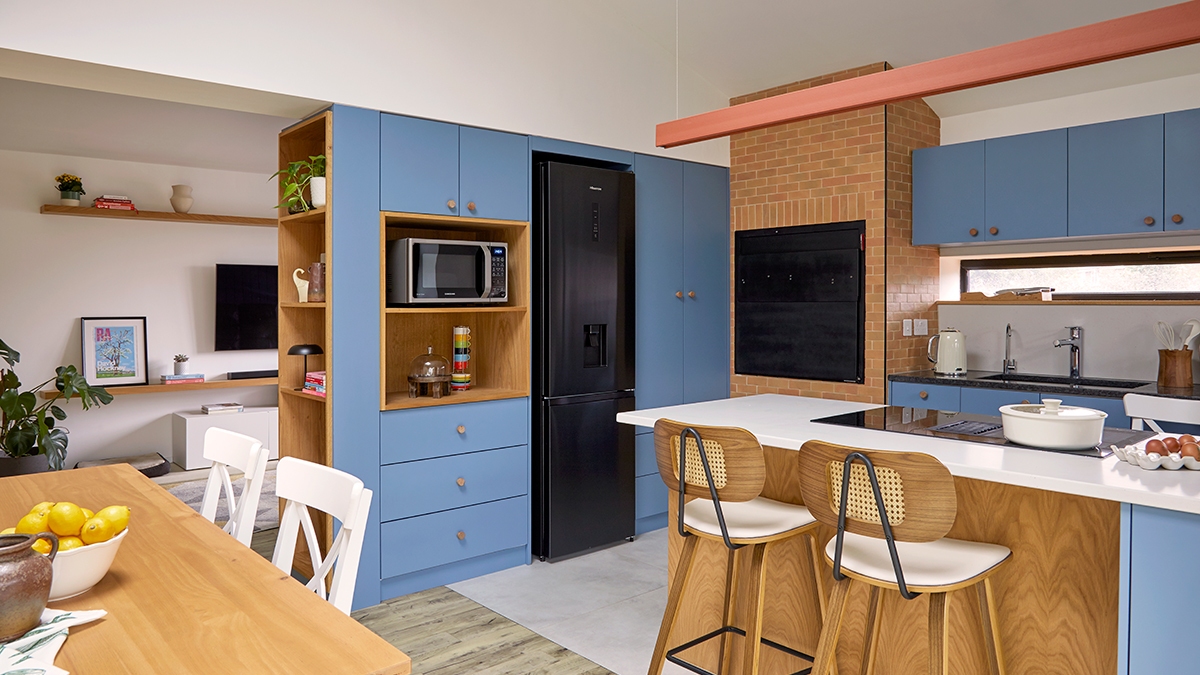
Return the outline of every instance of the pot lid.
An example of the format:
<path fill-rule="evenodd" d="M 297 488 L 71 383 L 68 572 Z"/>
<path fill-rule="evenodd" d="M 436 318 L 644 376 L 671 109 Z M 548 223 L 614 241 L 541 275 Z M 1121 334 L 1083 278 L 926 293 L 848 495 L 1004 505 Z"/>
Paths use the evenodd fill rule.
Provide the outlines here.
<path fill-rule="evenodd" d="M 1084 407 L 1072 406 L 1063 406 L 1061 399 L 1044 399 L 1042 404 L 1017 404 L 1000 407 L 1001 414 L 1010 414 L 1022 417 L 1040 419 L 1062 419 L 1066 421 L 1077 421 L 1091 419 L 1104 419 L 1109 415 L 1105 412 Z"/>

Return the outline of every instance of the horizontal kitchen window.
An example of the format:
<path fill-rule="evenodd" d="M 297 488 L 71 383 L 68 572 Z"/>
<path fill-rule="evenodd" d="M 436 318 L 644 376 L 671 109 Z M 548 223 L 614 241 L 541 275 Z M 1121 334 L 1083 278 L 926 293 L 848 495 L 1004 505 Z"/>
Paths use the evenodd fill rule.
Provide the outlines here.
<path fill-rule="evenodd" d="M 961 292 L 983 292 L 991 295 L 1003 290 L 1044 287 L 1053 288 L 1057 299 L 1104 300 L 1200 300 L 1200 251 L 1014 258 L 961 261 Z"/>

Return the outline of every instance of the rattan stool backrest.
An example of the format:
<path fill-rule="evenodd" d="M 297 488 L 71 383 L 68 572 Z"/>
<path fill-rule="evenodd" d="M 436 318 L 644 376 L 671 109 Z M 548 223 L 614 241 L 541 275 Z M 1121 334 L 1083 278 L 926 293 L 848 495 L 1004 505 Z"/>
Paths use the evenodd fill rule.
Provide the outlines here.
<path fill-rule="evenodd" d="M 660 475 L 670 490 L 679 490 L 679 440 L 684 429 L 691 428 L 700 435 L 713 477 L 713 482 L 720 500 L 733 502 L 748 501 L 761 493 L 765 480 L 765 463 L 762 447 L 752 433 L 741 428 L 689 425 L 661 418 L 654 426 L 655 453 Z M 684 474 L 685 494 L 710 499 L 711 494 L 695 439 L 689 434 L 685 442 L 685 461 Z"/>

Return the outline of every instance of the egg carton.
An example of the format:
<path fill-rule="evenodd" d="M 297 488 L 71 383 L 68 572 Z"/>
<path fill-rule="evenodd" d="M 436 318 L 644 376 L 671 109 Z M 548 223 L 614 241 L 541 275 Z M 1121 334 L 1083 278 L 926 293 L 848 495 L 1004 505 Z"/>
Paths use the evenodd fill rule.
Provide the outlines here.
<path fill-rule="evenodd" d="M 1178 453 L 1170 453 L 1164 456 L 1157 453 L 1147 453 L 1144 449 L 1144 442 L 1138 445 L 1130 445 L 1122 447 L 1112 445 L 1113 452 L 1119 459 L 1146 470 L 1152 470 L 1163 468 L 1170 470 L 1176 470 L 1183 468 L 1194 470 L 1200 470 L 1200 460 L 1189 456 L 1183 456 Z"/>

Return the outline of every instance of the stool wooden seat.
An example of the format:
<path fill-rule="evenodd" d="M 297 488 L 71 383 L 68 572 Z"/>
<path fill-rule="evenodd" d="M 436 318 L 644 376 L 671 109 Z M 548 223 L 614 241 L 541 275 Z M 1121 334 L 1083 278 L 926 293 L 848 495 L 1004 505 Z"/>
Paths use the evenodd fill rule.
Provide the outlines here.
<path fill-rule="evenodd" d="M 957 503 L 953 476 L 936 458 L 920 453 L 865 450 L 810 440 L 800 448 L 801 494 L 817 521 L 837 529 L 837 535 L 825 547 L 825 560 L 832 566 L 835 579 L 812 672 L 824 672 L 833 658 L 851 585 L 858 582 L 870 585 L 862 673 L 873 673 L 882 602 L 880 589 L 895 590 L 908 600 L 922 593 L 929 593 L 929 675 L 945 675 L 948 671 L 948 621 L 946 595 L 952 591 L 974 586 L 978 594 L 985 644 L 991 675 L 1002 675 L 1005 671 L 998 633 L 995 602 L 990 576 L 1011 558 L 1011 550 L 1001 545 L 944 538 L 956 519 Z"/>
<path fill-rule="evenodd" d="M 762 622 L 766 556 L 774 544 L 796 536 L 807 535 L 818 604 L 814 609 L 824 616 L 824 592 L 819 572 L 815 534 L 818 522 L 805 506 L 776 501 L 760 496 L 765 482 L 765 461 L 762 447 L 752 433 L 740 428 L 687 425 L 666 419 L 657 421 L 654 429 L 656 458 L 661 477 L 679 499 L 676 527 L 684 542 L 648 674 L 660 675 L 666 660 L 685 665 L 676 654 L 715 637 L 721 637 L 721 673 L 729 672 L 731 653 L 727 643 L 731 634 L 746 636 L 742 672 L 747 675 L 757 674 L 762 643 L 810 661 L 813 657 L 762 638 Z M 667 646 L 691 573 L 699 540 L 719 541 L 728 548 L 726 583 L 724 590 L 724 626 L 669 650 Z M 735 550 L 749 546 L 750 570 L 749 591 L 753 607 L 742 629 L 734 626 Z M 680 465 L 684 477 L 681 488 Z"/>

